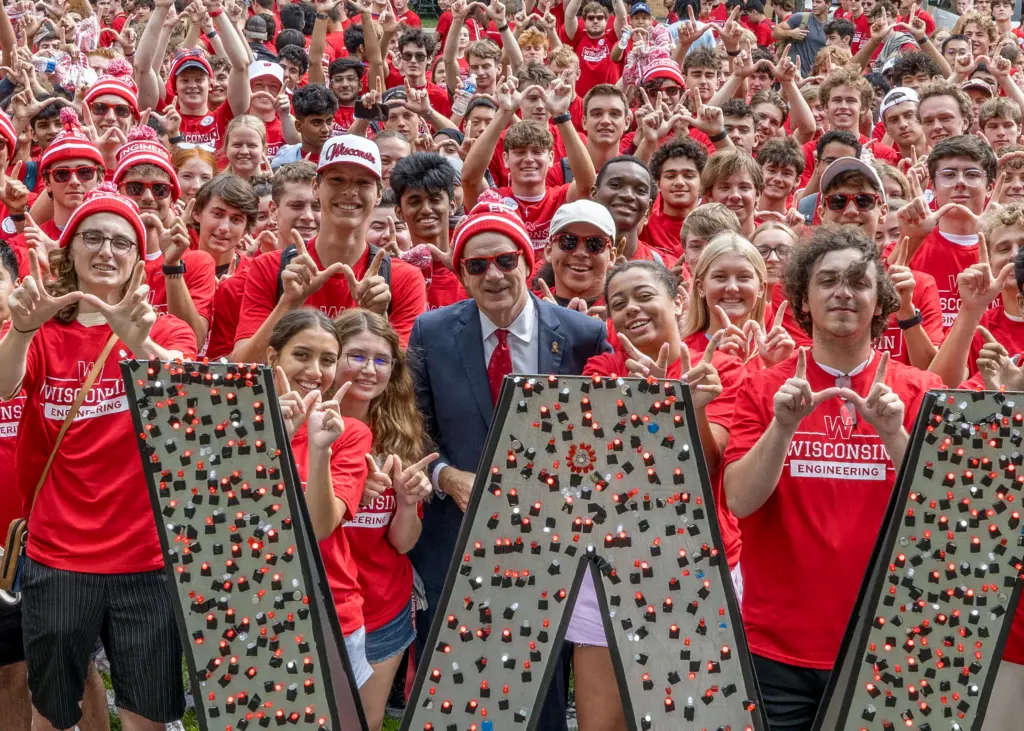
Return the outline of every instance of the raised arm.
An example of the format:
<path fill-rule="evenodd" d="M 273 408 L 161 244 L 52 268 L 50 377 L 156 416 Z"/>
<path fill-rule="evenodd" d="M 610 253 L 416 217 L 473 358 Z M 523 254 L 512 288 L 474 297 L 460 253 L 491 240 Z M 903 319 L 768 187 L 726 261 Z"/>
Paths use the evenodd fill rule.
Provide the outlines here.
<path fill-rule="evenodd" d="M 565 6 L 564 28 L 565 28 L 566 37 L 571 41 L 575 40 L 578 30 L 578 14 L 582 0 L 569 0 Z"/>
<path fill-rule="evenodd" d="M 230 18 L 224 10 L 221 0 L 203 0 L 208 13 L 213 19 L 214 25 L 222 40 L 225 52 L 231 65 L 227 87 L 227 100 L 234 115 L 242 115 L 248 112 L 251 93 L 248 74 L 248 48 L 234 28 Z"/>
<path fill-rule="evenodd" d="M 511 68 L 520 68 L 523 64 L 523 56 L 516 37 L 510 28 L 504 4 L 499 0 L 493 0 L 490 5 L 486 6 L 486 14 L 492 20 L 499 31 L 502 41 L 502 50 Z M 453 68 L 446 65 L 445 68 Z"/>
<path fill-rule="evenodd" d="M 464 0 L 456 0 L 451 6 L 452 18 L 452 24 L 445 40 L 443 51 L 444 69 L 458 69 L 457 56 L 458 41 L 462 27 L 471 8 Z M 459 88 L 460 77 L 459 73 L 446 73 L 446 84 L 450 93 L 454 94 Z"/>
<path fill-rule="evenodd" d="M 773 70 L 776 80 L 780 85 L 780 93 L 790 106 L 790 122 L 796 139 L 799 143 L 803 144 L 813 139 L 816 131 L 816 124 L 811 110 L 795 82 L 800 72 L 798 56 L 795 63 L 789 56 L 790 47 L 788 44 L 781 54 L 781 60 L 773 66 Z"/>
<path fill-rule="evenodd" d="M 520 108 L 524 92 L 517 91 L 518 81 L 509 68 L 505 80 L 499 84 L 497 91 L 498 110 L 495 116 L 471 147 L 465 159 L 463 170 L 464 205 L 466 210 L 471 210 L 480 194 L 488 188 L 484 177 L 502 132 L 516 119 L 515 112 Z"/>
<path fill-rule="evenodd" d="M 340 0 L 319 0 L 316 4 L 317 14 L 310 41 L 309 54 L 308 80 L 310 84 L 328 85 L 322 66 L 322 60 L 325 49 L 327 29 L 329 24 L 329 13 L 339 4 Z"/>
<path fill-rule="evenodd" d="M 557 121 L 557 128 L 565 146 L 567 159 L 574 178 L 567 193 L 567 202 L 589 197 L 590 191 L 596 180 L 596 173 L 592 159 L 572 121 L 569 112 L 572 95 L 572 89 L 560 79 L 556 78 L 550 89 L 545 92 L 545 103 L 553 121 Z"/>
<path fill-rule="evenodd" d="M 9 68 L 14 68 L 13 58 L 13 54 L 17 44 L 16 35 L 5 5 L 0 4 L 0 53 L 0 64 Z"/>
<path fill-rule="evenodd" d="M 155 108 L 162 96 L 159 69 L 163 60 L 161 48 L 165 48 L 170 36 L 170 31 L 177 19 L 177 14 L 172 8 L 173 0 L 158 0 L 139 39 L 134 60 L 134 77 L 138 90 L 138 101 L 140 108 Z"/>
<path fill-rule="evenodd" d="M 614 21 L 613 26 L 616 37 L 621 37 L 622 29 L 626 27 L 628 23 L 628 13 L 623 0 L 613 0 Z"/>

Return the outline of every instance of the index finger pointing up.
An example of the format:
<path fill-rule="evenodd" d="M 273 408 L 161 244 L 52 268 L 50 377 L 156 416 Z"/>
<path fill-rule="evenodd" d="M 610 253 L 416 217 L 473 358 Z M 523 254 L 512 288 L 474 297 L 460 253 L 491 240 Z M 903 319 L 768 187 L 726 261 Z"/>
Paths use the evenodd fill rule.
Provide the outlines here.
<path fill-rule="evenodd" d="M 978 259 L 979 263 L 987 265 L 990 264 L 987 247 L 987 242 L 983 233 L 979 232 L 978 235 Z"/>
<path fill-rule="evenodd" d="M 291 391 L 290 385 L 287 377 L 282 367 L 277 365 L 274 369 L 273 374 L 275 389 L 278 396 L 281 396 Z"/>
<path fill-rule="evenodd" d="M 802 379 L 806 379 L 806 347 L 800 347 L 798 350 L 796 370 L 795 373 L 795 378 Z"/>
<path fill-rule="evenodd" d="M 368 277 L 377 276 L 381 267 L 384 258 L 387 254 L 386 249 L 382 248 L 378 250 L 364 276 L 364 278 Z"/>
<path fill-rule="evenodd" d="M 909 237 L 905 236 L 897 243 L 895 251 L 895 260 L 894 264 L 897 266 L 906 266 L 907 262 L 907 251 L 909 247 Z"/>
<path fill-rule="evenodd" d="M 788 304 L 788 300 L 784 300 L 781 304 L 775 315 L 773 322 L 773 329 L 782 326 L 783 320 Z"/>
<path fill-rule="evenodd" d="M 292 244 L 295 245 L 298 256 L 304 256 L 308 255 L 305 243 L 301 235 L 294 227 L 291 231 Z"/>
<path fill-rule="evenodd" d="M 724 335 L 725 330 L 717 330 L 712 336 L 705 350 L 701 361 L 706 364 L 712 364 L 713 358 Z"/>
<path fill-rule="evenodd" d="M 890 356 L 889 351 L 883 351 L 872 383 L 884 383 Z"/>

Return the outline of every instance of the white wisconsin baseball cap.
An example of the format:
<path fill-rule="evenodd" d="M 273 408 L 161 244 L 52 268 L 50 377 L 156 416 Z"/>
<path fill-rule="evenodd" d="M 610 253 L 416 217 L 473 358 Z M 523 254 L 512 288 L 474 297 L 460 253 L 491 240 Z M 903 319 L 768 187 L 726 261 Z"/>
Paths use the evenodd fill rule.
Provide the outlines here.
<path fill-rule="evenodd" d="M 890 90 L 883 99 L 880 106 L 880 116 L 884 116 L 885 111 L 901 103 L 910 102 L 919 103 L 919 97 L 917 93 L 914 89 L 907 87 L 897 87 Z"/>
<path fill-rule="evenodd" d="M 382 168 L 379 150 L 374 142 L 363 137 L 355 135 L 346 134 L 330 138 L 324 145 L 321 151 L 317 167 L 318 172 L 322 171 L 332 165 L 347 163 L 358 165 L 370 170 L 378 179 L 382 179 Z"/>
<path fill-rule="evenodd" d="M 553 236 L 571 224 L 580 223 L 588 224 L 597 228 L 609 237 L 614 245 L 615 241 L 616 227 L 610 212 L 605 206 L 592 200 L 581 199 L 573 202 L 564 204 L 557 209 L 551 220 L 549 228 L 549 236 Z"/>
<path fill-rule="evenodd" d="M 266 61 L 256 61 L 249 65 L 249 77 L 250 81 L 260 78 L 267 77 L 271 77 L 275 79 L 283 85 L 284 75 L 283 67 L 277 63 Z"/>

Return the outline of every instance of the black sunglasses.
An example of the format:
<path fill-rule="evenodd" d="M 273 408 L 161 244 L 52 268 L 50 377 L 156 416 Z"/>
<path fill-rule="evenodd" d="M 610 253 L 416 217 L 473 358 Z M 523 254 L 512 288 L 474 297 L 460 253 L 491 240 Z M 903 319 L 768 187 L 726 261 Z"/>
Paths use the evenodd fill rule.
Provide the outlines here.
<path fill-rule="evenodd" d="M 126 119 L 130 118 L 132 114 L 132 110 L 130 106 L 123 104 L 110 104 L 99 102 L 95 102 L 90 107 L 92 114 L 97 117 L 105 117 L 112 108 L 117 118 L 122 119 Z"/>
<path fill-rule="evenodd" d="M 72 174 L 76 175 L 79 181 L 84 182 L 88 182 L 94 179 L 97 173 L 97 167 L 93 166 L 82 166 L 74 168 L 54 168 L 48 171 L 48 174 L 54 182 L 63 183 L 70 181 Z"/>
<path fill-rule="evenodd" d="M 588 253 L 594 255 L 598 255 L 604 252 L 609 245 L 608 239 L 601 236 L 592 236 L 582 237 L 569 233 L 558 234 L 554 237 L 561 251 L 569 253 L 575 251 L 582 241 Z"/>
<path fill-rule="evenodd" d="M 858 210 L 863 211 L 872 210 L 881 199 L 877 194 L 869 193 L 859 193 L 857 194 L 831 194 L 826 196 L 826 202 L 829 209 L 836 212 L 844 210 L 852 198 Z"/>
<path fill-rule="evenodd" d="M 502 253 L 491 257 L 476 257 L 463 259 L 462 264 L 468 274 L 474 276 L 481 276 L 485 274 L 492 262 L 501 272 L 510 272 L 516 269 L 522 252 L 518 251 Z"/>

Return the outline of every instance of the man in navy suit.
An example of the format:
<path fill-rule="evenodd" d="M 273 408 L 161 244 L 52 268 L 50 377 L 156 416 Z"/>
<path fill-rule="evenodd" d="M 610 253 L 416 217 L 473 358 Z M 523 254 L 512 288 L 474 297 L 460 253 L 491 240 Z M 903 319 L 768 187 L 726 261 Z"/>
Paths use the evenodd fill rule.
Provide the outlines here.
<path fill-rule="evenodd" d="M 610 350 L 605 325 L 597 319 L 540 300 L 529 292 L 526 282 L 535 262 L 531 240 L 515 210 L 498 203 L 479 202 L 454 232 L 452 266 L 471 298 L 421 315 L 415 321 L 408 346 L 418 405 L 440 458 L 430 467 L 436 496 L 424 504 L 423 531 L 410 556 L 424 584 L 429 607 L 424 621 L 418 622 L 418 648 L 422 650 L 439 603 L 464 514 L 471 493 L 503 377 L 512 373 L 580 375 L 588 358 Z M 562 675 L 556 672 L 537 729 L 565 729 L 565 693 Z"/>

